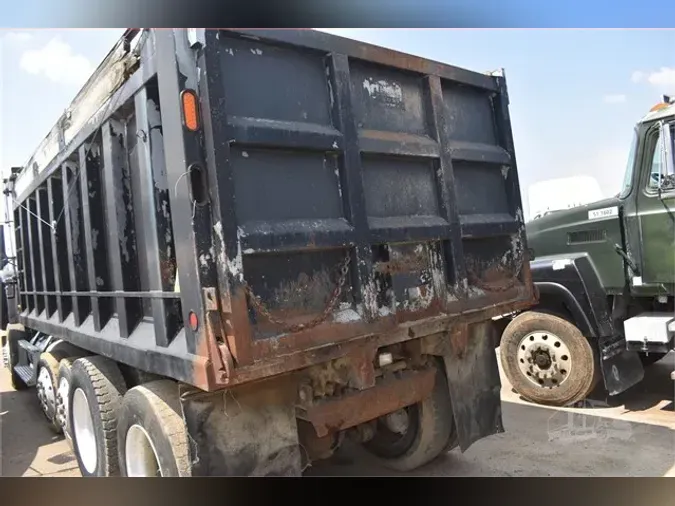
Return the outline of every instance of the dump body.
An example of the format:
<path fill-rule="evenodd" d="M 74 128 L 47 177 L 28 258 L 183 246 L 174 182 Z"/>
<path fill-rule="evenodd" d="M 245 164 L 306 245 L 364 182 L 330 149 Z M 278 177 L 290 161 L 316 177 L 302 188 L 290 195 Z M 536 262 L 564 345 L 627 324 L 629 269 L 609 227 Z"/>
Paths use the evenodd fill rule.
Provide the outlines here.
<path fill-rule="evenodd" d="M 66 339 L 78 346 L 136 368 L 210 391 L 285 373 L 372 348 L 448 331 L 458 325 L 486 320 L 530 305 L 534 298 L 526 252 L 523 218 L 504 76 L 481 74 L 314 31 L 144 30 L 127 32 L 23 170 L 12 181 L 19 284 L 20 320 L 27 328 Z M 199 97 L 198 124 L 194 132 L 185 123 L 181 95 L 188 90 Z"/>

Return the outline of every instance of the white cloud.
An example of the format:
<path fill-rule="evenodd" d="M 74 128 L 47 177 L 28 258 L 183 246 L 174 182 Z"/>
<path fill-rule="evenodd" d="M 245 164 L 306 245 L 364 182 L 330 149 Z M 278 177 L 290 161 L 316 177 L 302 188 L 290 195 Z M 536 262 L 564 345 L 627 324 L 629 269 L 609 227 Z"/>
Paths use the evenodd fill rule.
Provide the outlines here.
<path fill-rule="evenodd" d="M 608 94 L 603 97 L 603 101 L 606 103 L 611 104 L 615 104 L 622 103 L 626 102 L 627 98 L 625 94 Z"/>
<path fill-rule="evenodd" d="M 670 90 L 670 91 L 675 90 L 675 68 L 662 67 L 659 70 L 650 74 L 647 79 L 649 83 L 665 91 Z"/>
<path fill-rule="evenodd" d="M 32 33 L 26 32 L 8 32 L 1 38 L 5 41 L 11 44 L 18 45 L 23 44 L 29 42 L 34 38 Z"/>
<path fill-rule="evenodd" d="M 675 67 L 662 67 L 658 70 L 650 72 L 637 71 L 633 72 L 631 78 L 633 82 L 645 82 L 650 84 L 662 92 L 668 93 L 669 92 L 675 92 Z"/>
<path fill-rule="evenodd" d="M 53 82 L 69 85 L 80 86 L 85 82 L 94 69 L 89 60 L 85 57 L 74 52 L 71 46 L 62 41 L 59 37 L 55 37 L 40 49 L 26 51 L 21 55 L 20 66 L 24 71 L 34 75 L 43 75 Z"/>

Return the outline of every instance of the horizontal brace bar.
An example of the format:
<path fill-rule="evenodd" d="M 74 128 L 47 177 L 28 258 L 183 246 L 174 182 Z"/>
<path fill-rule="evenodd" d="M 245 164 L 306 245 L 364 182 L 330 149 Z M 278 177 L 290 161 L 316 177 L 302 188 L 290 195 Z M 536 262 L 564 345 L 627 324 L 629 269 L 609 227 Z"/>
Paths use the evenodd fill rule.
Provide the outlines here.
<path fill-rule="evenodd" d="M 388 154 L 395 155 L 410 156 L 429 157 L 438 158 L 440 155 L 440 147 L 437 142 L 427 137 L 409 134 L 371 130 L 361 130 L 359 133 L 359 143 L 361 151 L 365 153 Z"/>
<path fill-rule="evenodd" d="M 461 141 L 451 141 L 449 144 L 451 156 L 454 161 L 478 162 L 505 165 L 511 164 L 511 158 L 507 151 L 499 146 L 489 144 L 465 142 Z"/>
<path fill-rule="evenodd" d="M 328 151 L 336 151 L 342 149 L 342 134 L 333 127 L 309 123 L 283 121 L 241 117 L 229 117 L 228 122 L 228 136 L 231 143 L 255 146 L 290 148 L 301 148 Z"/>
<path fill-rule="evenodd" d="M 437 216 L 415 216 L 413 217 L 389 217 L 385 218 L 369 217 L 368 221 L 370 228 L 370 239 L 372 243 L 399 242 L 411 242 L 433 240 L 443 240 L 450 237 L 451 229 L 449 223 L 442 218 Z"/>
<path fill-rule="evenodd" d="M 39 291 L 22 291 L 21 295 L 40 295 L 90 297 L 118 297 L 137 298 L 160 299 L 179 299 L 181 296 L 180 292 L 145 291 L 111 291 L 107 292 L 91 291 L 67 291 L 61 292 Z"/>
<path fill-rule="evenodd" d="M 343 219 L 324 219 L 320 220 L 296 220 L 273 223 L 266 222 L 262 223 L 249 223 L 242 226 L 242 233 L 241 241 L 244 255 L 254 253 L 323 248 L 329 248 L 349 246 L 353 245 L 355 240 L 354 229 Z"/>
<path fill-rule="evenodd" d="M 509 235 L 517 232 L 520 227 L 519 223 L 511 216 L 507 214 L 477 214 L 475 215 L 468 215 L 460 216 L 460 220 L 462 236 L 466 238 L 474 238 Z"/>

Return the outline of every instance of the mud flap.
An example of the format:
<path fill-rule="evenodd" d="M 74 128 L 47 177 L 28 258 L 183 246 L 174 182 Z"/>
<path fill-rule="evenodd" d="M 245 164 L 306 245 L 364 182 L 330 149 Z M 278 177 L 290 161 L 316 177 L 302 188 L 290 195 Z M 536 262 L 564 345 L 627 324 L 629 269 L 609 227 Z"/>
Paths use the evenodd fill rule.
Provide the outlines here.
<path fill-rule="evenodd" d="M 600 360 L 602 374 L 605 387 L 610 395 L 616 395 L 639 383 L 644 378 L 644 368 L 637 352 L 627 350 L 625 339 L 607 338 L 599 342 Z"/>
<path fill-rule="evenodd" d="M 499 332 L 494 322 L 490 321 L 469 325 L 462 325 L 451 331 L 443 356 L 451 396 L 459 447 L 463 453 L 476 441 L 487 436 L 504 432 L 502 420 L 500 392 L 501 384 L 494 344 Z"/>
<path fill-rule="evenodd" d="M 276 382 L 267 386 L 261 385 L 244 387 L 231 390 L 207 393 L 183 386 L 181 392 L 181 402 L 190 442 L 190 453 L 192 465 L 192 476 L 300 476 L 302 468 L 294 406 L 288 390 Z"/>

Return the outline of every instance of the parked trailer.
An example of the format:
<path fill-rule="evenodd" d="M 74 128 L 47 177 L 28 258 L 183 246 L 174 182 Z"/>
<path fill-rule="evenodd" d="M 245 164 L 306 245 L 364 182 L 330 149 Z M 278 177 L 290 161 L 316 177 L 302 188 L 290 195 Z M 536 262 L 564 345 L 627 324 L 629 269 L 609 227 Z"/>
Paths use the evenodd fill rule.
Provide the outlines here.
<path fill-rule="evenodd" d="M 413 470 L 458 445 L 463 452 L 476 440 L 503 431 L 495 348 L 499 336 L 491 317 L 529 307 L 535 300 L 529 268 L 504 74 L 481 74 L 315 31 L 142 29 L 126 31 L 24 168 L 16 168 L 6 181 L 16 236 L 18 328 L 11 328 L 7 339 L 15 387 L 35 386 L 50 425 L 70 438 L 84 476 L 300 475 L 306 462 L 330 456 L 348 434 L 385 464 L 399 470 Z"/>

